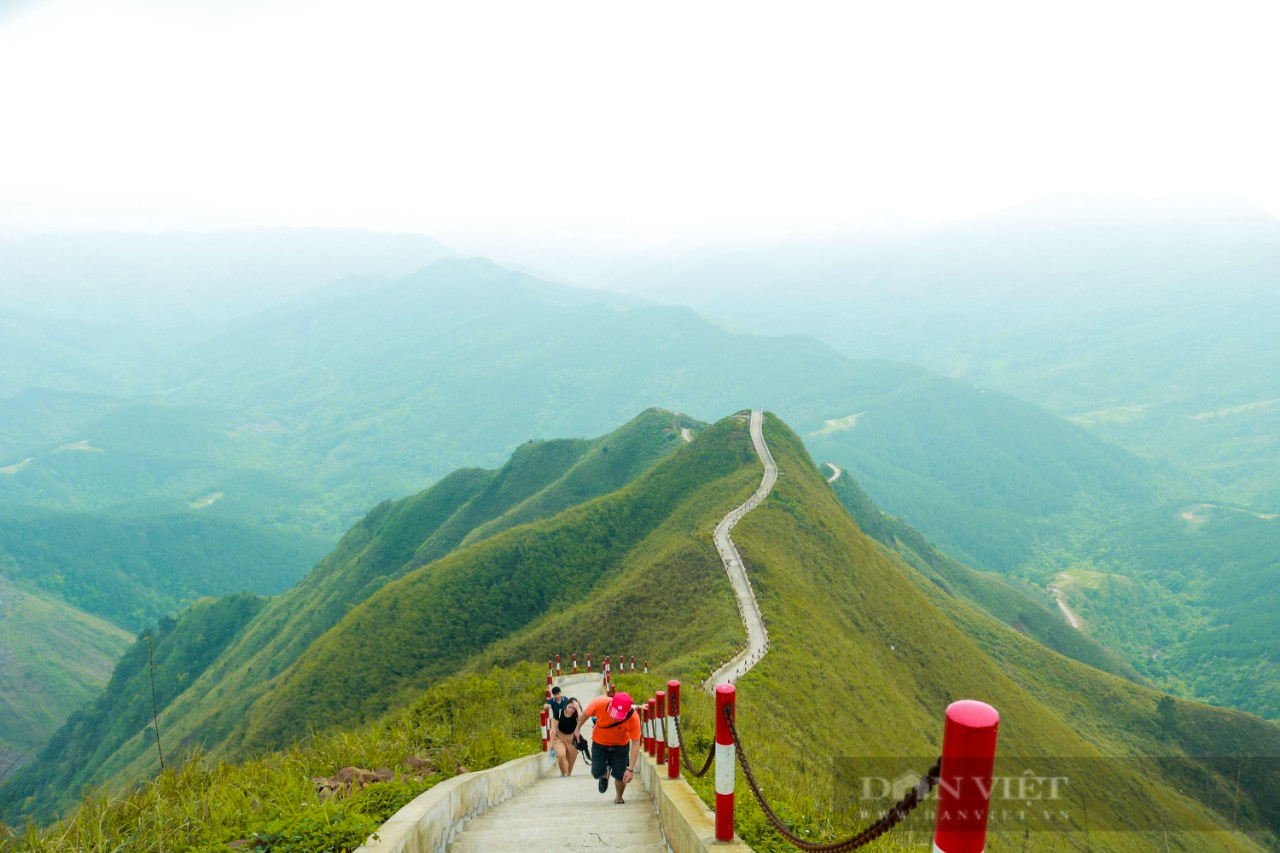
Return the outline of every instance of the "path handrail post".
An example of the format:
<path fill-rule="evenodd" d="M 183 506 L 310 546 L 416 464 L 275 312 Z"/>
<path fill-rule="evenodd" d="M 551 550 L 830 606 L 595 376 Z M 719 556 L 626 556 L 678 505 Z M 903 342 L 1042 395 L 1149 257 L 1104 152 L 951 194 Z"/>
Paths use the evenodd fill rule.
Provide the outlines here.
<path fill-rule="evenodd" d="M 666 692 L 660 690 L 655 694 L 656 704 L 655 732 L 656 740 L 656 753 L 655 757 L 656 763 L 660 766 L 666 763 L 667 757 L 667 745 L 664 733 L 666 722 Z"/>
<path fill-rule="evenodd" d="M 548 751 L 549 734 L 548 721 L 548 713 L 545 707 L 541 709 L 540 716 L 542 748 L 543 753 Z"/>
<path fill-rule="evenodd" d="M 720 684 L 715 688 L 716 710 L 715 758 L 715 837 L 717 841 L 732 841 L 734 834 L 734 784 L 736 767 L 734 742 L 725 714 L 732 716 L 736 725 L 736 691 L 734 685 Z"/>
<path fill-rule="evenodd" d="M 649 698 L 645 704 L 646 712 L 650 722 L 650 730 L 651 736 L 647 745 L 646 753 L 651 757 L 655 757 L 657 744 L 656 717 L 656 698 Z"/>
<path fill-rule="evenodd" d="M 982 853 L 985 846 L 999 719 L 999 714 L 991 705 L 974 700 L 961 700 L 947 706 L 938 787 L 937 816 L 933 841 L 933 853 Z"/>
<path fill-rule="evenodd" d="M 667 764 L 668 778 L 673 779 L 679 778 L 680 772 L 680 750 L 678 717 L 680 712 L 680 682 L 676 680 L 670 680 L 667 685 L 668 689 L 669 717 L 667 732 L 668 760 Z"/>
<path fill-rule="evenodd" d="M 650 754 L 652 738 L 651 723 L 649 716 L 647 704 L 640 706 L 640 711 L 642 722 L 642 749 L 646 754 Z"/>

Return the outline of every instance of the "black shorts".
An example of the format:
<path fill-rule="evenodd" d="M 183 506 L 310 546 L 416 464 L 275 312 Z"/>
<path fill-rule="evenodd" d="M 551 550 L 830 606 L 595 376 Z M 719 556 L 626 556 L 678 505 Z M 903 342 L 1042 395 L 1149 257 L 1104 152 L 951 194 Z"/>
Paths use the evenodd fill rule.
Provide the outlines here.
<path fill-rule="evenodd" d="M 591 772 L 593 778 L 600 779 L 604 777 L 611 771 L 614 778 L 620 780 L 628 767 L 630 751 L 630 743 L 616 746 L 609 746 L 592 742 L 591 747 L 591 753 L 592 757 Z"/>

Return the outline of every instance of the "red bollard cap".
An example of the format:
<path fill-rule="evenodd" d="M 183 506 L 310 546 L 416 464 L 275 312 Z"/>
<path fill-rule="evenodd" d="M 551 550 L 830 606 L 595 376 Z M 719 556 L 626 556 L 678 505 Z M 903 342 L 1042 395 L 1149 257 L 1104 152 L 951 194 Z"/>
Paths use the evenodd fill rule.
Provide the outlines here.
<path fill-rule="evenodd" d="M 933 848 L 942 853 L 982 853 L 986 846 L 986 834 L 999 721 L 999 713 L 987 703 L 971 700 L 961 700 L 947 707 L 943 741 L 941 770 L 938 786 L 937 820 Z"/>

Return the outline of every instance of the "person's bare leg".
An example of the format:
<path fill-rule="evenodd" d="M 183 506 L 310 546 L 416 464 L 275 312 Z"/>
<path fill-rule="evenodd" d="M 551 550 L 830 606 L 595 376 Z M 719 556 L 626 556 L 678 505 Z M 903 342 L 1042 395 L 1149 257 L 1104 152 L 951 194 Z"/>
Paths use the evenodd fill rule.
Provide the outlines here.
<path fill-rule="evenodd" d="M 566 751 L 563 740 L 558 739 L 556 755 L 557 764 L 562 776 L 568 776 L 571 771 L 571 767 L 570 763 L 571 757 Z"/>
<path fill-rule="evenodd" d="M 623 796 L 627 783 L 620 779 L 615 779 L 615 803 L 623 803 L 624 801 Z"/>
<path fill-rule="evenodd" d="M 571 776 L 578 756 L 576 746 L 569 746 L 568 759 L 568 769 L 565 775 Z"/>

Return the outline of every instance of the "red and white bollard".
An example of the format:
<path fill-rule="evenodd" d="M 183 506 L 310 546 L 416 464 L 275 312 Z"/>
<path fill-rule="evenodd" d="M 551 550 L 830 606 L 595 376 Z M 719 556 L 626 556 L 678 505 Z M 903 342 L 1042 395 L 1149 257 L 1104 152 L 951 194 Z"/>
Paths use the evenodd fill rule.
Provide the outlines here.
<path fill-rule="evenodd" d="M 547 709 L 544 707 L 541 711 L 540 715 L 542 746 L 542 751 L 547 753 L 549 740 L 548 717 Z"/>
<path fill-rule="evenodd" d="M 587 652 L 586 657 L 586 668 L 588 673 L 592 672 L 592 667 L 591 654 Z"/>
<path fill-rule="evenodd" d="M 574 675 L 578 674 L 578 665 L 577 654 L 575 651 L 572 655 L 572 671 Z"/>
<path fill-rule="evenodd" d="M 655 696 L 656 702 L 656 722 L 657 726 L 655 731 L 656 743 L 656 762 L 660 766 L 666 763 L 667 757 L 667 745 L 665 735 L 667 721 L 666 716 L 666 691 L 658 691 Z"/>
<path fill-rule="evenodd" d="M 630 672 L 634 673 L 636 668 L 635 665 L 635 660 L 634 656 L 630 656 Z"/>
<path fill-rule="evenodd" d="M 561 675 L 562 671 L 561 668 L 561 657 L 558 653 L 555 658 L 555 672 L 557 677 Z"/>
<path fill-rule="evenodd" d="M 655 756 L 657 743 L 656 717 L 657 715 L 655 698 L 651 698 L 647 700 L 646 706 L 651 728 L 651 737 L 646 752 L 651 757 Z"/>
<path fill-rule="evenodd" d="M 974 700 L 960 700 L 947 707 L 938 790 L 937 817 L 933 842 L 933 853 L 982 853 L 985 846 L 999 719 L 999 714 L 991 705 Z"/>
<path fill-rule="evenodd" d="M 649 666 L 646 658 L 643 662 L 643 670 L 644 674 L 649 674 Z"/>
<path fill-rule="evenodd" d="M 726 709 L 736 723 L 736 691 L 733 685 L 721 684 L 715 688 L 716 710 L 715 758 L 715 836 L 717 841 L 730 842 L 734 836 L 734 814 L 735 750 L 732 735 L 725 717 Z"/>
<path fill-rule="evenodd" d="M 668 756 L 667 768 L 669 779 L 679 778 L 680 772 L 680 746 L 677 723 L 680 710 L 680 681 L 671 679 L 668 683 L 668 730 L 667 734 Z"/>
<path fill-rule="evenodd" d="M 649 717 L 647 704 L 640 706 L 640 712 L 642 723 L 642 749 L 646 754 L 650 754 L 650 747 L 652 739 L 651 722 Z"/>

